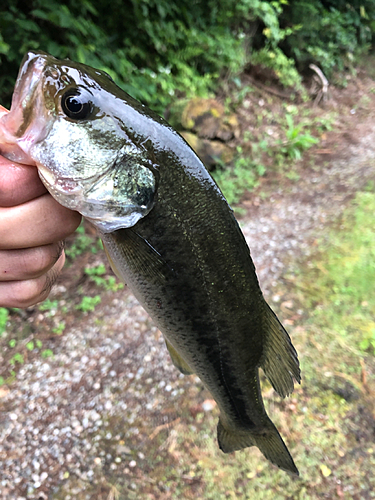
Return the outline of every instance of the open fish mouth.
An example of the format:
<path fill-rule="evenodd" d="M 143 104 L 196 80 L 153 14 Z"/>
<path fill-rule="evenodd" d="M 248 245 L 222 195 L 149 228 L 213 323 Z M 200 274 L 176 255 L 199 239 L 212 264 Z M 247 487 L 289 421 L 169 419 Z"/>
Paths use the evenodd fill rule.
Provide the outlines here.
<path fill-rule="evenodd" d="M 31 145 L 37 140 L 41 140 L 47 133 L 47 110 L 44 110 L 41 88 L 46 62 L 46 56 L 39 53 L 29 52 L 25 56 L 21 65 L 12 99 L 10 112 L 3 116 L 0 122 L 0 150 L 2 154 L 12 161 L 25 164 L 35 164 L 29 153 Z M 39 120 L 33 120 L 36 107 L 38 107 L 39 115 Z"/>

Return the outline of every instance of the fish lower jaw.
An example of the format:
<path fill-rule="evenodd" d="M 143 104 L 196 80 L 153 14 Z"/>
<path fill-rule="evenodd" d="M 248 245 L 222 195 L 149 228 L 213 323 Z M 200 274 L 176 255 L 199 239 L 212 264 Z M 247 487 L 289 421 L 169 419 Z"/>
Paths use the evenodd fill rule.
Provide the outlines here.
<path fill-rule="evenodd" d="M 102 233 L 110 233 L 120 229 L 125 229 L 133 226 L 142 218 L 144 214 L 140 212 L 133 212 L 126 215 L 122 215 L 117 217 L 112 215 L 113 214 L 108 214 L 108 218 L 102 217 L 98 218 L 90 217 L 90 214 L 87 215 L 80 211 L 81 214 Z"/>
<path fill-rule="evenodd" d="M 40 179 L 49 191 L 53 191 L 68 195 L 72 194 L 76 194 L 83 189 L 78 182 L 71 179 L 58 178 L 49 170 L 38 164 L 38 171 Z"/>
<path fill-rule="evenodd" d="M 0 118 L 0 154 L 9 160 L 19 163 L 29 165 L 35 165 L 34 161 L 30 157 L 23 149 L 20 145 L 9 124 L 9 114 L 2 114 Z"/>
<path fill-rule="evenodd" d="M 79 207 L 83 192 L 83 187 L 77 182 L 73 180 L 61 178 L 57 179 L 51 171 L 38 165 L 38 171 L 40 179 L 54 199 L 63 206 L 69 209 L 79 211 Z"/>

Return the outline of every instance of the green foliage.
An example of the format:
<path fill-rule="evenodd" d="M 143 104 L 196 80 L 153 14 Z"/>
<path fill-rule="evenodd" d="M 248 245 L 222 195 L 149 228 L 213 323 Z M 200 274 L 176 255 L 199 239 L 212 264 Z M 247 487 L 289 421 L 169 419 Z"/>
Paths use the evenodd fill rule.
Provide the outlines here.
<path fill-rule="evenodd" d="M 67 57 L 105 70 L 130 94 L 157 109 L 163 110 L 177 94 L 196 95 L 206 95 L 221 72 L 229 70 L 237 70 L 245 63 L 244 34 L 241 24 L 256 19 L 250 0 L 190 1 L 171 2 L 167 0 L 134 0 L 130 2 L 113 1 L 110 9 L 104 0 L 87 0 L 78 3 L 74 0 L 66 0 L 62 3 L 55 0 L 33 0 L 21 6 L 10 2 L 7 8 L 0 12 L 0 31 L 3 38 L 0 43 L 2 69 L 0 83 L 2 101 L 9 96 L 17 68 L 22 57 L 27 50 L 44 50 L 58 57 Z"/>
<path fill-rule="evenodd" d="M 52 328 L 52 332 L 56 334 L 57 335 L 63 335 L 61 334 L 65 331 L 66 323 L 64 321 L 60 321 L 56 326 Z"/>
<path fill-rule="evenodd" d="M 349 338 L 363 350 L 371 350 L 375 355 L 375 297 L 373 291 L 373 284 L 375 280 L 375 234 L 373 222 L 373 216 L 375 209 L 375 194 L 371 192 L 363 192 L 358 194 L 353 207 L 346 212 L 337 231 L 331 231 L 327 243 L 323 244 L 321 253 L 313 267 L 307 270 L 303 287 L 304 292 L 310 300 L 313 308 L 315 321 L 319 324 L 329 324 L 331 328 L 345 337 Z"/>
<path fill-rule="evenodd" d="M 85 313 L 94 311 L 96 306 L 101 302 L 101 296 L 97 295 L 93 297 L 88 296 L 84 296 L 81 301 L 76 307 L 77 310 L 80 310 Z"/>
<path fill-rule="evenodd" d="M 53 357 L 53 351 L 50 349 L 46 349 L 41 352 L 41 354 L 42 358 L 47 359 L 45 358 Z"/>
<path fill-rule="evenodd" d="M 77 229 L 75 233 L 75 237 L 72 242 L 70 242 L 66 245 L 65 252 L 67 259 L 68 263 L 70 263 L 76 258 L 80 255 L 87 251 L 96 254 L 102 247 L 101 241 L 85 233 L 84 223 L 82 223 Z"/>
<path fill-rule="evenodd" d="M 304 124 L 300 123 L 296 125 L 294 123 L 293 116 L 290 114 L 286 114 L 285 119 L 287 123 L 287 127 L 285 131 L 286 139 L 285 141 L 279 141 L 280 148 L 280 152 L 289 158 L 295 160 L 299 160 L 302 156 L 302 152 L 308 149 L 315 144 L 316 144 L 320 141 L 314 137 L 308 132 L 303 133 Z"/>
<path fill-rule="evenodd" d="M 39 310 L 44 311 L 48 311 L 48 312 L 52 311 L 56 311 L 58 307 L 58 300 L 54 299 L 55 300 L 47 299 L 44 302 L 39 305 Z"/>
<path fill-rule="evenodd" d="M 61 58 L 69 58 L 107 71 L 122 88 L 133 96 L 161 112 L 179 96 L 207 96 L 217 85 L 218 78 L 223 74 L 240 72 L 248 63 L 264 65 L 274 70 L 282 84 L 300 89 L 300 78 L 295 69 L 295 61 L 300 68 L 313 61 L 328 72 L 346 66 L 358 52 L 368 49 L 375 27 L 374 19 L 375 4 L 370 0 L 352 2 L 312 0 L 218 0 L 130 0 L 126 2 L 115 0 L 110 5 L 102 0 L 63 0 L 33 0 L 23 3 L 6 0 L 0 11 L 0 99 L 3 104 L 8 105 L 21 58 L 29 50 L 42 50 Z"/>
<path fill-rule="evenodd" d="M 293 31 L 282 44 L 283 51 L 298 63 L 299 68 L 306 68 L 309 63 L 314 63 L 321 67 L 329 77 L 333 70 L 342 70 L 346 67 L 351 67 L 355 57 L 368 49 L 372 41 L 375 25 L 373 20 L 375 15 L 375 3 L 371 0 L 359 0 L 352 2 L 347 2 L 340 0 L 323 1 L 319 0 L 291 0 L 281 16 L 280 21 L 282 25 L 300 25 L 301 29 Z"/>
<path fill-rule="evenodd" d="M 265 167 L 252 158 L 247 155 L 245 155 L 241 147 L 237 147 L 237 156 L 233 163 L 233 165 L 225 169 L 221 168 L 214 171 L 213 176 L 223 193 L 225 197 L 230 205 L 238 203 L 244 192 L 253 190 L 258 184 L 259 177 L 265 174 Z"/>
<path fill-rule="evenodd" d="M 86 275 L 90 276 L 90 280 L 98 286 L 104 288 L 107 292 L 107 290 L 116 291 L 123 288 L 123 284 L 117 282 L 115 277 L 111 275 L 109 276 L 105 276 L 106 272 L 106 266 L 102 263 L 98 265 L 93 267 L 86 267 L 84 271 Z"/>
<path fill-rule="evenodd" d="M 286 56 L 278 46 L 273 49 L 269 49 L 267 46 L 253 53 L 251 57 L 251 64 L 256 65 L 260 65 L 272 69 L 282 85 L 286 87 L 292 87 L 302 92 L 302 79 L 295 66 L 294 60 Z"/>
<path fill-rule="evenodd" d="M 34 341 L 29 341 L 26 345 L 26 349 L 30 350 L 31 352 L 34 349 L 35 345 Z"/>
<path fill-rule="evenodd" d="M 11 366 L 17 364 L 15 363 L 22 364 L 24 363 L 24 358 L 22 354 L 18 352 L 14 354 L 10 361 Z"/>
<path fill-rule="evenodd" d="M 9 313 L 7 309 L 2 307 L 0 307 L 0 338 L 3 333 L 4 333 L 9 317 Z"/>

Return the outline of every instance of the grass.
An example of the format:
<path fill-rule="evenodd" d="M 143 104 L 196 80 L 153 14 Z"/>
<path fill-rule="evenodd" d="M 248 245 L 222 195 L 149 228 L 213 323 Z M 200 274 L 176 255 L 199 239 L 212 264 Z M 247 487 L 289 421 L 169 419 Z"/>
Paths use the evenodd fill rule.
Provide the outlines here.
<path fill-rule="evenodd" d="M 237 147 L 237 152 L 236 157 L 231 166 L 225 166 L 224 168 L 216 169 L 213 173 L 214 178 L 220 187 L 229 204 L 231 205 L 239 202 L 242 196 L 245 191 L 251 191 L 259 184 L 259 179 L 265 172 L 265 167 L 255 159 L 243 154 L 243 151 L 241 147 Z"/>
<path fill-rule="evenodd" d="M 68 242 L 65 249 L 65 252 L 67 259 L 68 264 L 70 264 L 79 256 L 88 251 L 96 255 L 103 247 L 100 239 L 90 235 L 85 232 L 84 220 L 81 224 L 76 230 L 74 239 Z"/>
<path fill-rule="evenodd" d="M 306 271 L 307 279 L 301 283 L 301 289 L 310 306 L 314 310 L 313 319 L 316 324 L 323 327 L 327 325 L 343 337 L 351 340 L 355 346 L 363 350 L 368 350 L 375 354 L 375 296 L 374 292 L 375 274 L 375 231 L 374 227 L 375 197 L 374 192 L 360 192 L 357 196 L 352 205 L 343 215 L 337 227 L 328 233 L 321 243 L 321 248 L 315 259 L 309 263 Z"/>

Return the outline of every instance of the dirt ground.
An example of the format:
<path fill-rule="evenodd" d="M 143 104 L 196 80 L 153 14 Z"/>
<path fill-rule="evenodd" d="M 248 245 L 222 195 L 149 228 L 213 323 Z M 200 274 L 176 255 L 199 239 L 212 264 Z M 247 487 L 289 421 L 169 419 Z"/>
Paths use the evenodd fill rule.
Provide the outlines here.
<path fill-rule="evenodd" d="M 37 307 L 12 314 L 11 323 L 2 342 L 3 367 L 12 352 L 4 347 L 13 336 L 22 339 L 24 362 L 16 367 L 16 374 L 11 384 L 0 386 L 0 500 L 45 499 L 116 499 L 106 478 L 110 476 L 129 483 L 134 490 L 140 475 L 153 477 L 147 459 L 148 451 L 161 431 L 177 425 L 184 407 L 193 415 L 203 410 L 210 413 L 215 405 L 196 377 L 184 377 L 172 366 L 161 335 L 129 290 L 97 289 L 83 271 L 84 266 L 94 266 L 106 260 L 103 251 L 94 254 L 89 251 L 79 255 L 63 273 L 51 296 L 59 304 L 43 312 Z M 239 220 L 251 251 L 261 285 L 266 297 L 277 310 L 285 300 L 284 277 L 296 263 L 309 256 L 323 228 L 337 217 L 359 189 L 374 181 L 375 167 L 375 80 L 362 71 L 351 77 L 346 88 L 332 88 L 329 102 L 313 111 L 318 116 L 332 112 L 338 115 L 332 130 L 324 133 L 319 144 L 306 153 L 303 160 L 294 166 L 294 180 L 286 178 L 283 172 L 267 172 L 255 192 L 245 194 L 240 206 L 246 211 Z M 102 299 L 92 312 L 77 311 L 74 307 L 84 296 L 99 294 Z M 53 356 L 41 357 L 40 350 L 28 351 L 26 343 L 37 339 L 42 340 L 43 348 L 53 350 Z M 238 110 L 243 129 L 254 127 L 247 108 Z M 155 484 L 146 498 L 174 498 Z M 286 316 L 291 323 L 309 313 L 301 308 Z M 62 336 L 52 332 L 63 322 L 65 326 Z M 267 97 L 260 91 L 251 98 L 258 102 Z M 208 439 L 216 440 L 214 427 Z M 282 102 L 275 99 L 273 106 L 281 106 Z"/>

